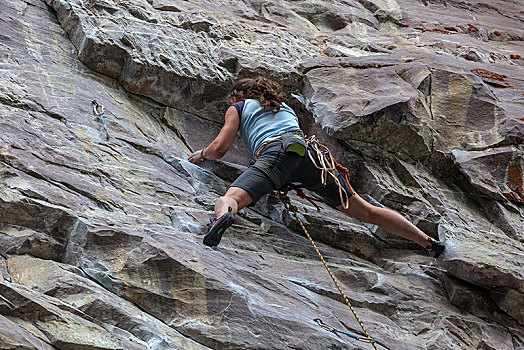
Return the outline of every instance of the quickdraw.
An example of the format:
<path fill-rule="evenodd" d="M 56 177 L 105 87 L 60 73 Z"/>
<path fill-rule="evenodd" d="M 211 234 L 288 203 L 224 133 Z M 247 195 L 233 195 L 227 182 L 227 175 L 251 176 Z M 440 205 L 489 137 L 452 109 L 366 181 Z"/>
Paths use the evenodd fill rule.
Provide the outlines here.
<path fill-rule="evenodd" d="M 347 336 L 351 338 L 359 341 L 371 343 L 372 339 L 368 337 L 365 337 L 351 334 L 347 332 L 338 330 L 334 327 L 327 324 L 322 321 L 321 319 L 317 318 L 318 319 L 314 319 L 314 320 L 318 325 L 327 330 L 331 332 L 332 332 L 338 336 L 339 333 Z"/>
<path fill-rule="evenodd" d="M 109 139 L 109 133 L 107 128 L 105 119 L 104 114 L 104 106 L 102 105 L 100 105 L 100 113 L 98 110 L 99 105 L 98 104 L 96 100 L 93 100 L 92 103 L 93 107 L 93 111 L 96 116 L 100 119 L 104 127 L 106 135 L 106 139 Z"/>

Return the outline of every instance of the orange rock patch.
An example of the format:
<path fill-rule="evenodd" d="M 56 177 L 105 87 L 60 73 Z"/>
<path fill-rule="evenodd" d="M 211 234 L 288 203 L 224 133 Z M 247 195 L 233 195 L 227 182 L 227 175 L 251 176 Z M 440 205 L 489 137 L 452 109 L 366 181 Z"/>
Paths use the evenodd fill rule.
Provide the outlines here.
<path fill-rule="evenodd" d="M 524 201 L 524 192 L 523 173 L 520 164 L 516 163 L 511 163 L 508 168 L 507 173 L 507 180 L 506 185 L 513 191 L 504 195 L 509 199 L 512 199 L 520 201 Z"/>
<path fill-rule="evenodd" d="M 479 31 L 479 29 L 475 26 L 471 24 L 468 24 L 468 30 L 472 32 L 478 33 Z"/>
<path fill-rule="evenodd" d="M 431 29 L 422 29 L 422 32 L 436 32 L 442 34 L 450 35 L 451 34 L 458 34 L 456 33 L 451 32 L 448 30 L 437 28 L 433 28 Z"/>
<path fill-rule="evenodd" d="M 470 70 L 470 71 L 475 73 L 481 77 L 484 82 L 495 87 L 506 88 L 513 87 L 505 80 L 507 77 L 507 75 L 497 73 L 483 69 L 479 68 L 475 68 Z"/>

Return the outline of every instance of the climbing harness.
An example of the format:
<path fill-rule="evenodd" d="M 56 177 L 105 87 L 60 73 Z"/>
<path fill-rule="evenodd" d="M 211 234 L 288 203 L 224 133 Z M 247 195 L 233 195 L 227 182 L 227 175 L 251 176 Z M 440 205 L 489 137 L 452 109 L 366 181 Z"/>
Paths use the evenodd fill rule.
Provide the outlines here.
<path fill-rule="evenodd" d="M 329 331 L 334 333 L 334 334 L 338 335 L 338 333 L 343 334 L 353 339 L 364 342 L 368 342 L 371 343 L 372 339 L 368 337 L 364 337 L 351 334 L 347 332 L 338 330 L 334 327 L 327 324 L 322 321 L 322 320 L 318 318 L 313 320 L 320 326 Z"/>
<path fill-rule="evenodd" d="M 93 100 L 92 103 L 93 107 L 93 111 L 96 116 L 100 119 L 104 127 L 106 134 L 106 139 L 109 139 L 109 133 L 107 128 L 105 119 L 104 114 L 104 106 L 102 105 L 100 105 L 100 113 L 98 110 L 99 105 L 98 104 L 96 100 Z"/>
<path fill-rule="evenodd" d="M 336 162 L 328 148 L 320 143 L 317 137 L 314 135 L 306 139 L 308 147 L 308 154 L 312 162 L 317 168 L 321 170 L 321 184 L 325 186 L 328 180 L 328 175 L 330 175 L 332 180 L 337 184 L 342 205 L 345 210 L 349 208 L 349 196 L 346 190 L 339 181 L 338 172 L 343 173 L 349 189 L 354 196 L 355 193 L 350 184 L 349 170 L 340 164 Z M 315 160 L 314 153 L 317 157 L 319 163 Z"/>
<path fill-rule="evenodd" d="M 339 292 L 350 309 L 361 327 L 366 337 L 361 337 L 364 339 L 369 339 L 369 343 L 371 343 L 375 350 L 378 350 L 374 340 L 370 337 L 365 327 L 360 319 L 346 296 L 342 290 L 337 280 L 331 271 L 313 240 L 302 222 L 298 216 L 297 212 L 298 208 L 296 206 L 292 205 L 290 199 L 287 194 L 290 189 L 290 186 L 284 186 L 277 191 L 278 196 L 284 205 L 287 212 L 292 212 L 295 218 L 310 241 L 316 252 L 337 288 Z"/>

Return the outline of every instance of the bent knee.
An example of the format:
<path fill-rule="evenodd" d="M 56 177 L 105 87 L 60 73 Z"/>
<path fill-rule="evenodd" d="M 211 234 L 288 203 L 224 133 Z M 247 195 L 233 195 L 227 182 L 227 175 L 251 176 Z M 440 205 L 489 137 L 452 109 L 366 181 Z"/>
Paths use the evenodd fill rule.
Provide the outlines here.
<path fill-rule="evenodd" d="M 237 204 L 241 207 L 243 207 L 249 205 L 252 201 L 252 199 L 248 192 L 241 188 L 237 187 L 231 187 L 221 199 L 225 199 L 226 198 L 235 200 Z"/>

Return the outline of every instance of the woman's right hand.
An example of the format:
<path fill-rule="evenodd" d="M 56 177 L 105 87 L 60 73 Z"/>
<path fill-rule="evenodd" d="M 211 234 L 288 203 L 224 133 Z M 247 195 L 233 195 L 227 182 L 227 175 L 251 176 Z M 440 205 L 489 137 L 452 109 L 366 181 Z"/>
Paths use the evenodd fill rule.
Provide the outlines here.
<path fill-rule="evenodd" d="M 193 153 L 188 157 L 188 161 L 195 164 L 203 161 L 204 159 L 203 160 L 201 156 L 202 154 L 202 150 L 199 150 Z"/>

